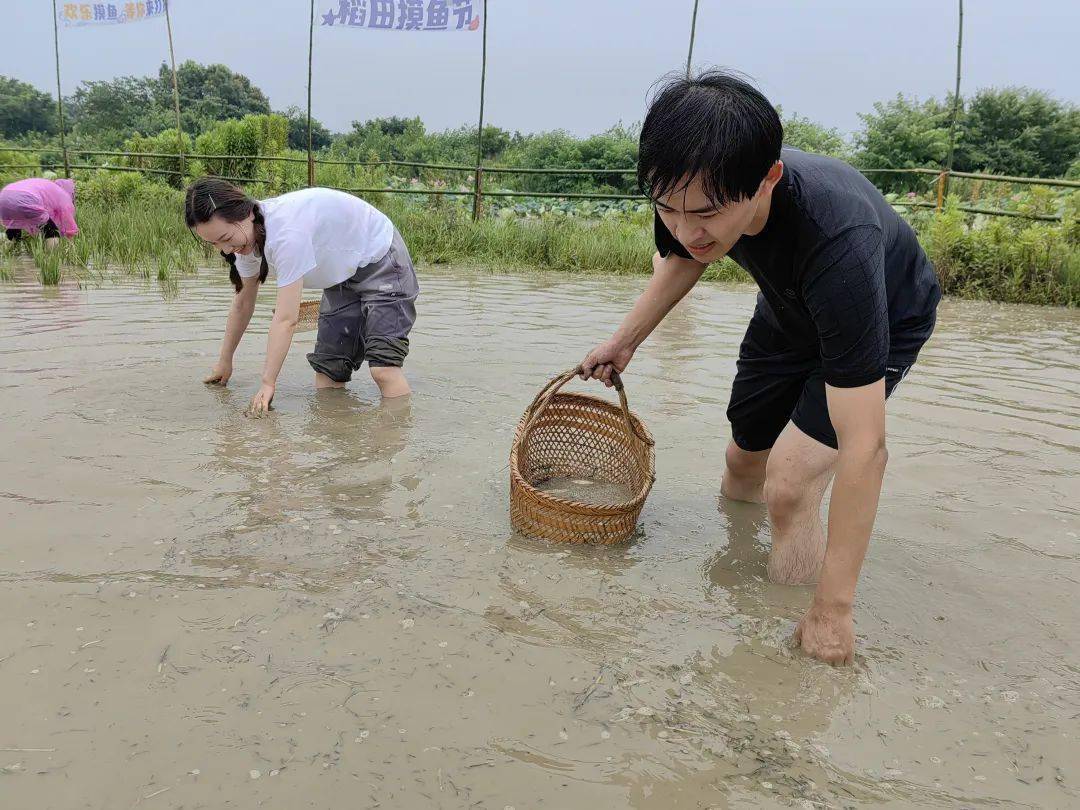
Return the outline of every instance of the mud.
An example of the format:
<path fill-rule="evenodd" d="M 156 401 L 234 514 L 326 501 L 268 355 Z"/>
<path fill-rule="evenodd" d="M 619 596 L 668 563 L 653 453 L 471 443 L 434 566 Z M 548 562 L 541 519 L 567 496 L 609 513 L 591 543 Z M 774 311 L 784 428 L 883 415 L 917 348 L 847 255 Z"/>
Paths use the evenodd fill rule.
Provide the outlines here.
<path fill-rule="evenodd" d="M 923 807 L 1068 807 L 1080 804 L 1080 610 L 1080 312 L 946 301 L 933 342 L 888 406 L 890 460 L 881 507 L 857 602 L 858 661 L 838 670 L 791 653 L 787 640 L 812 591 L 771 585 L 764 574 L 770 532 L 761 507 L 717 501 L 728 427 L 724 415 L 737 348 L 755 298 L 748 287 L 702 286 L 664 322 L 624 376 L 630 401 L 657 438 L 657 476 L 636 541 L 623 548 L 557 548 L 517 537 L 508 529 L 508 451 L 515 424 L 540 385 L 609 334 L 645 281 L 428 272 L 408 370 L 415 394 L 385 406 L 363 370 L 347 390 L 315 393 L 304 356 L 315 334 L 300 334 L 283 371 L 270 419 L 250 420 L 242 412 L 258 385 L 272 296 L 264 294 L 227 390 L 201 385 L 218 349 L 231 289 L 215 270 L 164 292 L 151 284 L 45 290 L 29 277 L 0 285 L 0 794 L 4 808 L 524 808 Z"/>

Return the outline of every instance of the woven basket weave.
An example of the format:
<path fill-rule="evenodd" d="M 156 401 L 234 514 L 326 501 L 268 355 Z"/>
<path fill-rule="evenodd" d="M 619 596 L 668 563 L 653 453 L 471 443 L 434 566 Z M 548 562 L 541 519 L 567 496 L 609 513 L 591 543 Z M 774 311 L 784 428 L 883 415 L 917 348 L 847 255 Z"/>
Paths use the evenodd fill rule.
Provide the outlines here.
<path fill-rule="evenodd" d="M 317 328 L 321 300 L 301 301 L 299 312 L 299 317 L 296 329 L 298 331 L 308 331 Z"/>
<path fill-rule="evenodd" d="M 654 441 L 644 424 L 629 409 L 621 380 L 615 372 L 611 377 L 620 396 L 620 406 L 591 395 L 560 393 L 560 389 L 578 373 L 578 368 L 554 377 L 537 395 L 518 423 L 510 456 L 510 521 L 516 530 L 531 537 L 563 543 L 613 544 L 626 541 L 634 533 L 640 512 L 655 479 Z M 547 480 L 560 477 L 593 479 L 623 486 L 634 496 L 623 503 L 599 504 L 569 500 L 536 488 Z"/>

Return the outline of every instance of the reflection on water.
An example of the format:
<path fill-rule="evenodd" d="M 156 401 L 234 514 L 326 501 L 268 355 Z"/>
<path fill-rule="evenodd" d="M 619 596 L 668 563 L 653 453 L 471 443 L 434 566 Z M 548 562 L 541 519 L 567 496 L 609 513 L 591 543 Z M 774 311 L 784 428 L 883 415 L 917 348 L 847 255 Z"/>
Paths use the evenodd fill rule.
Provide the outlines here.
<path fill-rule="evenodd" d="M 1080 314 L 1061 310 L 945 302 L 937 335 L 889 408 L 891 466 L 857 605 L 858 661 L 838 671 L 793 655 L 786 642 L 812 591 L 771 585 L 764 574 L 770 531 L 761 506 L 716 501 L 728 428 L 724 415 L 737 348 L 754 300 L 748 287 L 704 286 L 676 309 L 639 353 L 626 377 L 630 403 L 656 435 L 658 476 L 635 541 L 621 548 L 556 547 L 517 537 L 507 527 L 507 455 L 515 423 L 538 387 L 610 332 L 645 280 L 441 273 L 425 278 L 425 303 L 408 366 L 415 395 L 383 403 L 365 374 L 347 390 L 314 392 L 303 354 L 314 335 L 300 334 L 280 379 L 272 418 L 251 420 L 241 413 L 258 382 L 271 301 L 264 295 L 227 390 L 198 383 L 216 354 L 231 292 L 216 274 L 184 281 L 166 296 L 155 285 L 46 290 L 31 281 L 0 285 L 0 485 L 4 529 L 0 552 L 0 693 L 7 695 L 0 773 L 12 807 L 231 806 L 633 807 L 1009 805 L 1063 807 L 1079 803 L 1074 751 L 1080 723 L 1075 595 L 1080 579 L 1080 368 Z"/>

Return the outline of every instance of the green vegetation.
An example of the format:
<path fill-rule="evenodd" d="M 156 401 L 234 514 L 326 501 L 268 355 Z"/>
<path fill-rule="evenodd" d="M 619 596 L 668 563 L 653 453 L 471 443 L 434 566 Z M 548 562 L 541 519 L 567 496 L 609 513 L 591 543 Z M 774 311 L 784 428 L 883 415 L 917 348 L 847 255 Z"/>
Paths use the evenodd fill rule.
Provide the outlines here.
<path fill-rule="evenodd" d="M 956 198 L 950 198 L 941 214 L 924 212 L 914 218 L 921 242 L 934 263 L 944 292 L 968 298 L 1041 304 L 1080 306 L 1080 191 L 1069 197 L 1070 213 L 1063 224 L 993 217 L 978 217 L 973 224 L 959 208 Z"/>
<path fill-rule="evenodd" d="M 1072 172 L 1080 173 L 1080 108 L 1029 88 L 983 89 L 968 99 L 962 99 L 957 131 L 954 169 L 963 172 L 981 172 L 1030 177 L 1063 177 Z M 873 113 L 862 115 L 863 129 L 856 137 L 854 162 L 862 168 L 909 168 L 941 165 L 947 156 L 952 104 L 951 96 L 942 101 L 933 98 L 923 101 L 898 96 L 891 101 L 875 104 Z M 912 174 L 873 178 L 881 187 L 893 190 L 910 190 L 914 181 Z"/>
<path fill-rule="evenodd" d="M 1029 87 L 986 88 L 961 99 L 954 168 L 959 171 L 1042 177 L 1080 176 L 1080 107 Z M 794 146 L 847 159 L 864 168 L 905 168 L 941 165 L 947 152 L 953 98 L 919 100 L 899 95 L 862 116 L 863 128 L 849 141 L 838 131 L 824 127 L 801 115 L 784 115 L 787 141 Z M 65 104 L 73 149 L 116 149 L 135 136 L 152 139 L 175 128 L 170 70 L 163 63 L 155 75 L 83 82 Z M 476 153 L 476 129 L 469 126 L 429 133 L 419 118 L 388 117 L 354 122 L 348 132 L 333 135 L 315 120 L 312 143 L 322 156 L 354 160 L 376 159 L 473 165 Z M 487 125 L 482 136 L 485 163 L 532 168 L 634 168 L 637 150 L 636 127 L 619 125 L 597 135 L 581 139 L 559 130 L 526 135 Z M 220 64 L 206 65 L 187 60 L 177 68 L 183 131 L 195 140 L 224 121 L 271 114 L 272 109 L 266 94 L 246 77 Z M 0 137 L 35 147 L 57 132 L 55 104 L 49 93 L 13 78 L 0 77 Z M 587 191 L 631 193 L 637 188 L 631 175 L 510 178 L 515 189 L 566 193 Z M 294 106 L 278 114 L 285 120 L 285 146 L 294 150 L 307 149 L 306 114 Z M 918 187 L 911 175 L 896 175 L 881 180 L 889 190 L 907 191 Z"/>
<path fill-rule="evenodd" d="M 422 264 L 461 264 L 518 270 L 541 269 L 588 273 L 642 274 L 650 273 L 653 251 L 650 208 L 636 203 L 583 216 L 572 207 L 520 212 L 509 206 L 473 222 L 469 198 L 374 193 L 366 198 L 389 215 L 401 231 L 415 258 Z M 1063 196 L 1041 187 L 1018 204 L 1031 214 L 1065 205 L 1063 223 L 967 215 L 958 209 L 958 199 L 951 197 L 943 213 L 919 210 L 909 218 L 936 266 L 946 293 L 977 299 L 1080 306 L 1080 192 Z M 161 182 L 147 181 L 139 174 L 98 171 L 79 182 L 79 237 L 64 241 L 60 251 L 45 254 L 38 239 L 23 240 L 39 269 L 43 283 L 58 283 L 61 265 L 78 280 L 93 281 L 120 274 L 168 283 L 203 266 L 225 268 L 218 258 L 187 231 L 182 218 L 182 192 Z M 749 280 L 742 270 L 727 260 L 708 268 L 706 280 Z M 12 260 L 8 257 L 6 274 L 14 273 Z"/>
<path fill-rule="evenodd" d="M 9 77 L 0 76 L 0 138 L 11 139 L 34 133 L 50 136 L 58 132 L 56 103 L 54 98 L 29 84 Z"/>
<path fill-rule="evenodd" d="M 14 280 L 16 273 L 16 252 L 13 250 L 4 250 L 0 252 L 0 282 L 9 281 Z"/>
<path fill-rule="evenodd" d="M 58 250 L 52 250 L 46 247 L 44 240 L 40 239 L 32 239 L 27 242 L 34 264 L 38 267 L 41 284 L 45 286 L 55 286 L 59 284 L 62 272 L 62 253 Z"/>
<path fill-rule="evenodd" d="M 5 267 L 9 278 L 15 275 L 15 257 L 21 252 L 27 253 L 38 269 L 42 284 L 53 285 L 59 283 L 63 271 L 83 282 L 100 281 L 111 275 L 127 275 L 164 281 L 195 270 L 210 261 L 211 255 L 184 225 L 182 213 L 183 193 L 160 183 L 148 182 L 138 173 L 114 173 L 99 171 L 80 181 L 78 215 L 80 233 L 73 239 L 61 239 L 59 249 L 47 250 L 41 237 L 29 237 L 6 247 Z"/>
<path fill-rule="evenodd" d="M 156 76 L 141 77 L 127 76 L 107 81 L 83 82 L 72 97 L 65 102 L 73 132 L 79 141 L 96 143 L 101 148 L 117 147 L 132 134 L 155 135 L 168 128 L 175 128 L 171 72 L 163 63 Z M 235 73 L 223 65 L 202 65 L 188 60 L 177 67 L 177 77 L 180 96 L 182 126 L 186 133 L 200 133 L 217 121 L 253 114 L 267 114 L 272 111 L 265 94 L 243 75 Z"/>
<path fill-rule="evenodd" d="M 500 196 L 498 192 L 636 195 L 637 129 L 623 124 L 584 139 L 563 131 L 524 134 L 486 125 L 483 134 L 483 162 L 489 167 L 623 170 L 557 175 L 484 172 L 483 218 L 475 223 L 471 217 L 473 170 L 386 165 L 392 161 L 472 166 L 476 159 L 476 127 L 429 132 L 419 118 L 390 117 L 354 122 L 347 133 L 332 134 L 315 121 L 316 184 L 350 190 L 388 188 L 404 193 L 363 194 L 393 218 L 419 260 L 593 272 L 648 273 L 652 253 L 650 207 L 641 199 L 609 200 Z M 175 130 L 169 73 L 163 66 L 156 75 L 83 83 L 67 102 L 71 161 L 124 169 L 124 173 L 77 169 L 81 234 L 59 252 L 64 270 L 82 278 L 120 271 L 165 282 L 214 259 L 187 232 L 182 223 L 180 190 L 190 178 L 208 173 L 244 178 L 255 196 L 268 196 L 307 185 L 306 115 L 296 107 L 274 114 L 266 96 L 245 77 L 222 66 L 185 62 L 179 70 L 184 135 Z M 1079 193 L 1001 182 L 953 178 L 947 209 L 939 214 L 925 208 L 936 200 L 936 176 L 923 174 L 869 174 L 914 226 L 935 263 L 947 292 L 977 298 L 1078 305 Z M 962 101 L 954 168 L 963 171 L 1080 178 L 1080 108 L 1026 88 L 985 89 Z M 940 166 L 947 152 L 952 100 L 898 98 L 876 105 L 852 140 L 803 116 L 782 113 L 788 144 L 847 160 L 866 169 Z M 22 82 L 0 77 L 0 136 L 33 152 L 0 151 L 0 184 L 57 168 L 63 159 L 56 142 L 55 106 L 48 95 Z M 1060 218 L 1061 222 L 973 215 L 960 210 L 963 205 Z M 732 263 L 722 263 L 708 272 L 709 278 L 746 278 Z M 60 278 L 50 260 L 34 252 L 44 281 Z M 79 149 L 122 149 L 128 157 L 80 154 Z M 9 250 L 0 273 L 10 276 L 15 265 Z M 178 152 L 203 158 L 159 157 Z M 422 189 L 441 192 L 433 195 L 407 194 Z M 237 156 L 275 157 L 272 161 Z"/>

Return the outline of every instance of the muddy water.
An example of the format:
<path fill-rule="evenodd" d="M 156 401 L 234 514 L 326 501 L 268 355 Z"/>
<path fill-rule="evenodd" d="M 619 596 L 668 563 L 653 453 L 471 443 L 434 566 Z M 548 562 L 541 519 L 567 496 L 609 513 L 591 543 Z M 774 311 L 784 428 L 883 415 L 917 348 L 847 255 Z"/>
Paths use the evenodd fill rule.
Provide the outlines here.
<path fill-rule="evenodd" d="M 600 480 L 559 477 L 555 477 L 536 484 L 537 489 L 566 500 L 577 501 L 582 503 L 602 505 L 621 504 L 634 498 L 636 494 L 630 487 L 617 483 Z"/>
<path fill-rule="evenodd" d="M 748 288 L 704 286 L 668 318 L 626 374 L 627 394 L 657 439 L 658 477 L 633 544 L 619 549 L 557 548 L 517 538 L 508 530 L 506 462 L 513 426 L 539 385 L 608 333 L 644 281 L 428 274 L 409 368 L 416 391 L 411 401 L 381 406 L 366 373 L 347 391 L 314 395 L 304 357 L 314 333 L 301 335 L 282 373 L 272 419 L 250 420 L 240 414 L 257 385 L 271 300 L 263 300 L 227 391 L 199 383 L 215 356 L 231 292 L 216 273 L 188 281 L 168 300 L 155 286 L 43 290 L 34 281 L 0 284 L 0 805 L 13 808 L 457 808 L 945 806 L 1068 807 L 1080 803 L 1080 484 L 1080 312 L 950 302 L 943 305 L 937 337 L 890 405 L 891 467 L 857 606 L 858 665 L 841 671 L 790 654 L 786 641 L 811 591 L 769 585 L 764 577 L 769 530 L 759 507 L 716 503 L 728 427 L 724 415 L 738 341 L 754 300 Z"/>

